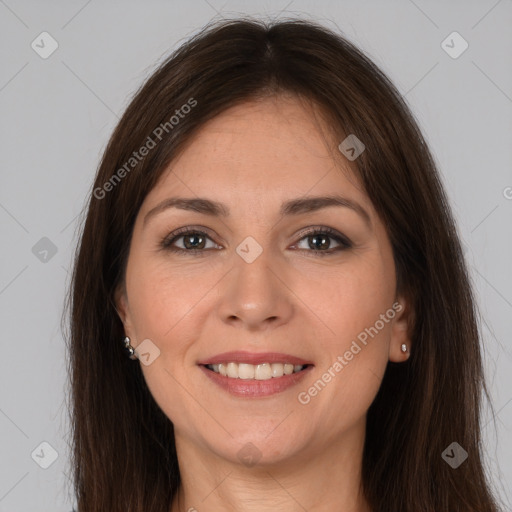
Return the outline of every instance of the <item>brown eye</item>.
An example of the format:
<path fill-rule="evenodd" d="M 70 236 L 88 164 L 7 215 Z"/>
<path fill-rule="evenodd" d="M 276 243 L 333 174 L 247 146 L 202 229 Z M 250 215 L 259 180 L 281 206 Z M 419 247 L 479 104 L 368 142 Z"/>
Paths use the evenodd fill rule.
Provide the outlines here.
<path fill-rule="evenodd" d="M 164 239 L 161 244 L 161 248 L 175 252 L 201 252 L 205 250 L 218 247 L 207 234 L 201 231 L 188 229 L 186 227 L 185 229 L 176 231 Z M 208 247 L 207 244 L 208 241 L 212 242 Z"/>
<path fill-rule="evenodd" d="M 327 256 L 352 247 L 351 242 L 338 232 L 328 227 L 314 229 L 304 233 L 298 243 L 294 247 L 301 251 L 311 253 L 315 256 Z M 161 246 L 163 249 L 182 254 L 190 253 L 203 254 L 212 249 L 218 249 L 219 247 L 205 232 L 188 228 L 182 228 L 172 233 L 161 242 Z M 300 247 L 304 240 L 307 244 L 307 247 Z M 333 243 L 337 244 L 333 248 Z"/>
<path fill-rule="evenodd" d="M 352 247 L 350 241 L 334 230 L 330 228 L 325 227 L 315 229 L 303 234 L 304 235 L 297 246 L 298 250 L 304 250 L 320 256 L 332 254 Z M 299 245 L 303 240 L 307 240 L 307 247 L 300 247 Z M 332 247 L 332 240 L 339 245 Z"/>
<path fill-rule="evenodd" d="M 203 249 L 205 245 L 205 237 L 201 234 L 194 233 L 182 236 L 184 242 L 183 244 L 186 249 Z"/>
<path fill-rule="evenodd" d="M 309 242 L 309 247 L 312 249 L 329 249 L 331 244 L 330 241 L 331 237 L 321 234 L 316 234 L 314 235 L 310 235 L 307 237 Z"/>

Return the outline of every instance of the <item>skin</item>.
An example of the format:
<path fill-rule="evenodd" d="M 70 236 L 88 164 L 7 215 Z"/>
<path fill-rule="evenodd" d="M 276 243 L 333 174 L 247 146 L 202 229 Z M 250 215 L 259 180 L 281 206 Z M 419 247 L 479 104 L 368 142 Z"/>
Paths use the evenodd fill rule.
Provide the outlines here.
<path fill-rule="evenodd" d="M 379 388 L 388 361 L 403 362 L 409 357 L 408 316 L 405 300 L 396 294 L 396 278 L 392 250 L 386 230 L 353 172 L 353 164 L 336 149 L 340 141 L 330 140 L 317 112 L 290 96 L 249 102 L 233 107 L 206 123 L 146 197 L 135 222 L 124 285 L 115 296 L 119 314 L 134 347 L 148 338 L 161 352 L 149 366 L 138 362 L 154 399 L 174 425 L 182 485 L 170 511 L 232 511 L 263 512 L 267 510 L 319 512 L 337 510 L 364 512 L 371 510 L 359 490 L 367 411 Z M 200 360 L 230 350 L 285 352 L 314 362 L 314 368 L 301 383 L 267 398 L 236 398 L 212 383 L 196 364 Z M 350 347 L 360 333 L 374 324 L 397 301 L 404 307 L 383 327 L 341 371 L 307 404 L 299 403 L 297 393 L 308 390 Z M 355 210 L 334 206 L 298 215 L 279 216 L 280 204 L 289 199 L 337 193 L 357 202 L 370 214 L 370 226 Z M 210 198 L 224 203 L 232 213 L 225 218 L 172 208 L 152 216 L 144 226 L 144 216 L 159 203 L 170 196 Z M 208 237 L 201 254 L 173 253 L 160 247 L 161 241 L 177 228 L 186 226 L 206 230 Z M 302 229 L 315 226 L 332 228 L 352 241 L 352 248 L 331 252 L 341 244 L 331 237 L 328 248 L 302 234 Z M 236 253 L 236 247 L 250 235 L 264 250 L 250 265 Z M 237 453 L 250 441 L 262 458 L 250 468 L 239 460 Z M 186 240 L 194 245 L 194 237 L 180 236 L 173 245 L 184 250 Z M 402 342 L 408 345 L 407 353 L 400 352 Z"/>

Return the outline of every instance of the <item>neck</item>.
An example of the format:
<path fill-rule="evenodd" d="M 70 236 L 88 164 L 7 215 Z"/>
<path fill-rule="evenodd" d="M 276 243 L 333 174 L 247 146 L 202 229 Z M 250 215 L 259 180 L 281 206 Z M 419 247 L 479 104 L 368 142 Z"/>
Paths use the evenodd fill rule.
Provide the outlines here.
<path fill-rule="evenodd" d="M 308 448 L 288 459 L 249 467 L 199 448 L 196 444 L 175 432 L 181 480 L 179 491 L 172 504 L 171 512 L 201 512 L 222 510 L 226 512 L 258 512 L 275 511 L 277 506 L 281 512 L 325 512 L 335 510 L 347 512 L 371 512 L 369 507 L 361 492 L 361 470 L 364 441 L 364 429 L 355 428 L 350 432 L 345 432 L 343 438 L 315 443 L 314 447 Z"/>

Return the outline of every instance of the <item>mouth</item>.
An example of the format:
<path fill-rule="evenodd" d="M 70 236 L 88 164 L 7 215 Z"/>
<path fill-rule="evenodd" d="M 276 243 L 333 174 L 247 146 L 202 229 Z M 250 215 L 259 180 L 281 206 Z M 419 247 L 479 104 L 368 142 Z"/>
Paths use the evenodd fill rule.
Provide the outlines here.
<path fill-rule="evenodd" d="M 278 378 L 300 372 L 313 365 L 306 364 L 304 365 L 295 365 L 291 363 L 273 363 L 267 362 L 255 365 L 247 363 L 237 363 L 232 361 L 223 363 L 203 365 L 205 368 L 225 377 L 232 379 L 255 380 L 268 380 Z"/>
<path fill-rule="evenodd" d="M 288 354 L 276 353 L 253 353 L 237 351 L 221 354 L 197 363 L 200 368 L 210 380 L 232 395 L 239 397 L 253 398 L 269 396 L 283 391 L 303 380 L 306 374 L 314 368 L 314 363 Z"/>

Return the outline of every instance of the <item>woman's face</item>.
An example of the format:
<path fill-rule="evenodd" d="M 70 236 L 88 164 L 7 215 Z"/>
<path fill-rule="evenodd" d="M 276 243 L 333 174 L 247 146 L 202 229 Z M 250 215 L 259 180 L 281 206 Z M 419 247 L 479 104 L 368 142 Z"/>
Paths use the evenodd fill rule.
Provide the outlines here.
<path fill-rule="evenodd" d="M 144 200 L 135 223 L 126 272 L 126 288 L 116 299 L 126 332 L 135 347 L 139 346 L 142 371 L 155 401 L 174 424 L 177 447 L 188 445 L 206 454 L 245 464 L 311 460 L 316 453 L 364 434 L 366 413 L 378 390 L 388 361 L 404 361 L 408 355 L 400 353 L 400 344 L 406 341 L 405 301 L 395 296 L 396 278 L 391 246 L 383 225 L 357 181 L 350 162 L 340 155 L 335 161 L 312 113 L 296 100 L 281 97 L 235 106 L 207 123 Z M 327 196 L 343 198 L 355 207 L 302 201 Z M 289 376 L 290 366 L 303 361 L 310 366 Z M 173 197 L 204 202 L 197 203 L 166 204 Z M 232 363 L 210 369 L 200 363 Z M 209 201 L 222 205 L 213 212 Z M 181 227 L 193 232 L 174 234 Z M 234 351 L 240 354 L 222 355 Z"/>

